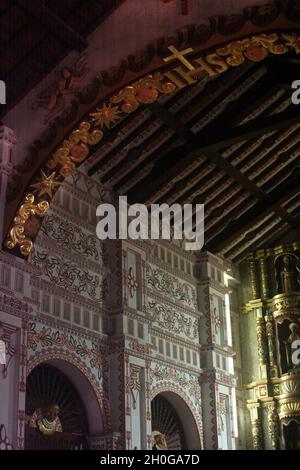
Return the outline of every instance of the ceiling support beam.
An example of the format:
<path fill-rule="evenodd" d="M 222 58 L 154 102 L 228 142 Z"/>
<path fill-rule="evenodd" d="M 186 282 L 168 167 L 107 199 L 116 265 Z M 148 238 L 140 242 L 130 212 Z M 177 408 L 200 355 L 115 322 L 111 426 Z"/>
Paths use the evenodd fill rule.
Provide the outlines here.
<path fill-rule="evenodd" d="M 288 180 L 277 186 L 274 190 L 267 194 L 264 201 L 259 202 L 247 211 L 238 219 L 227 226 L 227 228 L 211 240 L 205 247 L 208 251 L 216 252 L 220 251 L 228 246 L 228 244 L 237 238 L 250 228 L 252 227 L 262 219 L 271 213 L 277 211 L 278 207 L 279 207 L 296 194 L 300 192 L 300 168 L 296 168 Z M 299 220 L 291 216 L 294 228 L 299 227 Z"/>

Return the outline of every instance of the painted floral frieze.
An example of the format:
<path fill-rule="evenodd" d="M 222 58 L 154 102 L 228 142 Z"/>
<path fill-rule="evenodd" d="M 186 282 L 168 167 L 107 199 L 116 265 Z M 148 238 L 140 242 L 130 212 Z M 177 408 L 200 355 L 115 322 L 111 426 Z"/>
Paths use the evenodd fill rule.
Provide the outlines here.
<path fill-rule="evenodd" d="M 105 352 L 101 351 L 101 347 L 92 341 L 87 339 L 84 339 L 75 333 L 71 334 L 63 330 L 41 325 L 36 322 L 29 322 L 28 329 L 28 346 L 31 351 L 37 352 L 43 348 L 62 347 L 84 361 L 90 369 L 94 371 L 94 373 L 98 380 L 101 380 L 107 371 L 107 364 L 105 358 Z"/>
<path fill-rule="evenodd" d="M 172 333 L 182 336 L 186 337 L 187 339 L 196 340 L 199 334 L 198 331 L 198 320 L 179 311 L 167 305 L 163 305 L 158 303 L 152 299 L 148 297 L 148 311 L 151 315 L 154 322 L 159 328 L 165 329 Z"/>
<path fill-rule="evenodd" d="M 92 258 L 95 261 L 99 261 L 99 251 L 96 244 L 100 244 L 94 235 L 87 234 L 79 227 L 65 219 L 61 219 L 56 215 L 51 214 L 45 218 L 40 231 L 47 237 L 51 238 L 60 245 L 70 249 L 86 257 Z"/>
<path fill-rule="evenodd" d="M 55 285 L 73 291 L 78 294 L 85 294 L 93 299 L 101 299 L 101 289 L 102 289 L 100 277 L 97 275 L 93 274 L 86 270 L 81 269 L 75 264 L 49 254 L 46 252 L 37 250 L 32 259 L 32 263 L 40 267 L 44 276 Z"/>
<path fill-rule="evenodd" d="M 196 296 L 196 292 L 194 287 L 187 283 L 179 280 L 179 279 L 167 272 L 153 266 L 147 263 L 146 272 L 146 285 L 150 288 L 155 290 L 170 297 L 174 300 L 176 300 L 180 302 L 184 305 L 189 307 L 193 309 L 197 309 Z"/>
<path fill-rule="evenodd" d="M 189 396 L 193 401 L 196 406 L 201 406 L 201 389 L 199 381 L 199 377 L 190 373 L 178 370 L 176 368 L 161 364 L 155 364 L 155 366 L 150 369 L 150 381 L 151 387 L 157 386 L 165 382 L 173 382 L 177 386 L 181 387 Z"/>

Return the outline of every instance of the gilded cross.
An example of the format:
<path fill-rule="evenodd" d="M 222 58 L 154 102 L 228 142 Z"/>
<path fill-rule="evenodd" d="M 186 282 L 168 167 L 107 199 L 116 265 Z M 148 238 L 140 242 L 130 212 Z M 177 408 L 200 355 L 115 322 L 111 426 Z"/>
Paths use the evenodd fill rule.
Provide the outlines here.
<path fill-rule="evenodd" d="M 190 53 L 193 52 L 193 48 L 188 48 L 182 51 L 178 51 L 175 46 L 170 45 L 172 46 L 168 46 L 168 48 L 172 53 L 173 54 L 163 59 L 166 63 L 167 63 L 176 59 L 180 61 L 187 68 L 191 71 L 195 69 L 193 65 L 187 60 L 185 56 Z"/>

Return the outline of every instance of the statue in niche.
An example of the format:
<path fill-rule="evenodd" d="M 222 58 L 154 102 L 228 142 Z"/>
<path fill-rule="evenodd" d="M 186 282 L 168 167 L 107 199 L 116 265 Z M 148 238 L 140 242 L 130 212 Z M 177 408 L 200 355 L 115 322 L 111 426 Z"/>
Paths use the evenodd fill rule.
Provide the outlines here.
<path fill-rule="evenodd" d="M 35 410 L 34 414 L 30 417 L 29 426 L 36 429 L 39 432 L 44 435 L 49 436 L 57 432 L 62 432 L 62 428 L 61 423 L 59 417 L 60 407 L 56 404 L 51 404 L 44 408 L 39 409 Z"/>
<path fill-rule="evenodd" d="M 298 279 L 299 269 L 297 262 L 297 258 L 292 255 L 284 255 L 282 258 L 282 265 L 280 273 L 281 287 L 281 291 L 284 293 L 289 293 L 297 291 L 299 288 L 299 283 Z"/>
<path fill-rule="evenodd" d="M 300 324 L 293 322 L 289 324 L 290 335 L 286 341 L 284 341 L 285 349 L 286 361 L 288 368 L 292 368 L 295 366 L 292 362 L 292 343 L 295 341 L 300 339 L 299 325 Z"/>

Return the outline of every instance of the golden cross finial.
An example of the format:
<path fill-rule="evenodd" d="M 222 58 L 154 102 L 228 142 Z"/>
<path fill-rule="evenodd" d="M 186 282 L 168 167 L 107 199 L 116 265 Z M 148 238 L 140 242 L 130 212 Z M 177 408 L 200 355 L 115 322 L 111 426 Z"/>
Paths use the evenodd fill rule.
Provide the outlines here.
<path fill-rule="evenodd" d="M 193 71 L 194 67 L 184 56 L 192 52 L 193 52 L 193 48 L 188 48 L 182 51 L 178 51 L 175 47 L 171 45 L 172 46 L 168 46 L 168 48 L 172 53 L 173 54 L 163 59 L 166 63 L 176 59 L 180 61 L 186 67 L 191 71 Z"/>

